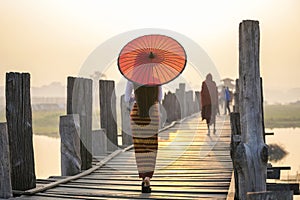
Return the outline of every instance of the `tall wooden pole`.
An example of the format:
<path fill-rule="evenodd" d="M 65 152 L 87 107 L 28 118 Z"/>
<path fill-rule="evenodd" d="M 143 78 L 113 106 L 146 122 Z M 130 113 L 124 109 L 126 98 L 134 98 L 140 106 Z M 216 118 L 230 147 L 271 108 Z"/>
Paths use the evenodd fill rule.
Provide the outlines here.
<path fill-rule="evenodd" d="M 20 190 L 24 191 L 36 187 L 36 181 L 34 161 L 34 157 L 32 135 L 32 115 L 30 93 L 30 73 L 6 73 L 6 114 L 8 134 L 9 138 L 11 167 L 11 174 L 12 190 Z"/>
<path fill-rule="evenodd" d="M 236 79 L 236 84 L 234 96 L 234 112 L 239 112 L 239 79 Z"/>
<path fill-rule="evenodd" d="M 193 113 L 194 109 L 194 103 L 193 92 L 191 89 L 190 91 L 186 91 L 185 93 L 186 111 L 186 116 L 190 116 Z"/>
<path fill-rule="evenodd" d="M 195 112 L 200 112 L 201 108 L 201 99 L 200 92 L 199 91 L 195 91 L 195 105 L 196 103 L 195 108 Z"/>
<path fill-rule="evenodd" d="M 80 148 L 81 160 L 82 164 L 81 165 L 81 169 L 84 170 L 88 169 L 92 167 L 92 80 L 83 78 L 68 77 L 67 88 L 67 114 L 79 114 L 80 120 L 80 137 L 81 143 Z"/>
<path fill-rule="evenodd" d="M 178 100 L 180 107 L 180 117 L 177 119 L 184 119 L 182 118 L 186 117 L 186 106 L 185 89 L 185 83 L 180 83 L 179 85 L 179 89 L 176 89 L 176 92 L 175 92 L 177 100 Z"/>
<path fill-rule="evenodd" d="M 238 146 L 235 155 L 235 162 L 237 163 L 239 176 L 239 185 L 240 199 L 246 199 L 247 192 L 266 191 L 267 160 L 268 158 L 267 147 L 264 142 L 263 138 L 262 117 L 261 94 L 259 56 L 259 44 L 260 40 L 259 23 L 258 21 L 245 20 L 239 25 L 239 87 L 240 91 L 239 98 L 239 105 L 241 128 L 241 142 Z"/>
<path fill-rule="evenodd" d="M 260 78 L 261 94 L 261 106 L 262 120 L 262 124 L 263 136 L 263 140 L 265 144 L 266 141 L 265 134 L 265 130 L 264 115 L 264 104 L 263 89 L 263 80 L 261 76 Z"/>
<path fill-rule="evenodd" d="M 130 114 L 132 103 L 128 102 L 125 102 L 125 95 L 123 95 L 122 94 L 120 103 L 121 111 L 122 135 L 122 144 L 125 148 L 126 147 L 132 144 L 132 134 L 130 124 Z"/>
<path fill-rule="evenodd" d="M 9 146 L 7 129 L 7 124 L 5 123 L 0 123 L 0 199 L 6 199 L 12 197 L 11 179 L 10 174 L 10 165 Z"/>
<path fill-rule="evenodd" d="M 118 147 L 117 123 L 116 108 L 116 103 L 115 86 L 114 81 L 106 80 L 100 80 L 99 82 L 100 88 L 99 86 L 100 93 L 99 91 L 100 99 L 100 118 L 101 128 L 105 129 L 107 136 L 107 150 L 111 152 L 116 150 Z"/>

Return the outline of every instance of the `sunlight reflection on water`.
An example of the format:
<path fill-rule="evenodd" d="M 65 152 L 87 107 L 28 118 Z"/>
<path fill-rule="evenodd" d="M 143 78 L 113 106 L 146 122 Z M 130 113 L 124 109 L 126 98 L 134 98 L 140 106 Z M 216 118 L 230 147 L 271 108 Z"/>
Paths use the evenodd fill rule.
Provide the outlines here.
<path fill-rule="evenodd" d="M 50 176 L 55 175 L 59 175 L 61 174 L 60 159 L 60 138 L 54 138 L 46 136 L 37 135 L 33 135 L 34 152 L 35 162 L 35 167 L 36 177 L 39 178 L 47 178 Z"/>

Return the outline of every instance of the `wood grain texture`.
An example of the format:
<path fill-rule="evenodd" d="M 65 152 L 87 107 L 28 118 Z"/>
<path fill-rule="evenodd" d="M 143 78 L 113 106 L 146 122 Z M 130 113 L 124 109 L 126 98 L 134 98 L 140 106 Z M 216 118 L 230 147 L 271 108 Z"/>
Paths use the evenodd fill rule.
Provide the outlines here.
<path fill-rule="evenodd" d="M 226 199 L 232 174 L 232 164 L 230 158 L 229 148 L 230 138 L 230 126 L 227 116 L 217 116 L 217 131 L 216 135 L 206 136 L 206 124 L 200 120 L 200 115 L 194 115 L 176 122 L 159 132 L 160 141 L 155 173 L 151 183 L 153 192 L 150 194 L 141 194 L 141 179 L 139 179 L 136 167 L 134 152 L 131 145 L 125 150 L 118 152 L 113 156 L 100 162 L 101 166 L 97 167 L 88 173 L 69 179 L 65 177 L 52 177 L 38 182 L 46 184 L 43 190 L 35 190 L 36 194 L 33 196 L 22 196 L 21 199 L 54 199 L 58 198 L 77 199 Z"/>
<path fill-rule="evenodd" d="M 115 85 L 114 81 L 106 80 L 100 80 L 99 83 L 99 87 L 100 109 L 100 120 L 101 128 L 105 129 L 106 134 L 107 138 L 107 149 L 110 153 L 111 152 L 115 151 L 118 147 L 117 134 L 117 123 L 116 106 L 116 102 Z"/>
<path fill-rule="evenodd" d="M 11 177 L 10 176 L 10 163 L 9 146 L 7 128 L 7 124 L 5 123 L 0 123 L 0 198 L 2 198 L 6 199 L 12 197 Z"/>
<path fill-rule="evenodd" d="M 239 188 L 239 195 L 240 199 L 246 199 L 246 193 L 251 192 L 266 191 L 267 164 L 267 147 L 264 142 L 263 138 L 262 115 L 262 104 L 260 75 L 259 56 L 260 33 L 259 28 L 259 21 L 246 20 L 240 23 L 239 32 L 239 105 L 242 142 L 238 145 L 235 160 L 238 168 Z"/>
<path fill-rule="evenodd" d="M 81 143 L 80 147 L 81 151 L 80 153 L 81 157 L 81 169 L 84 170 L 88 169 L 92 167 L 92 80 L 83 78 L 68 77 L 67 84 L 67 114 L 79 114 L 80 120 L 80 139 Z"/>
<path fill-rule="evenodd" d="M 80 145 L 80 122 L 79 115 L 77 114 L 68 114 L 70 115 L 60 116 L 60 118 L 59 131 L 61 139 L 61 175 L 64 176 L 70 176 L 75 175 L 81 172 L 81 166 Z"/>
<path fill-rule="evenodd" d="M 36 187 L 36 180 L 34 162 L 34 157 L 32 135 L 32 115 L 30 93 L 30 73 L 6 73 L 6 113 L 7 125 L 10 149 L 10 158 L 12 190 L 25 190 Z"/>

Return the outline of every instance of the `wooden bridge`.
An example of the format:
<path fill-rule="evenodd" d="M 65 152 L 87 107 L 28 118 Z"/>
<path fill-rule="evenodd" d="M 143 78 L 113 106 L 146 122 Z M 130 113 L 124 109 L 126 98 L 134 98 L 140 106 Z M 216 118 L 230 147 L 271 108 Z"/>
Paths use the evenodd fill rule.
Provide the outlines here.
<path fill-rule="evenodd" d="M 6 97 L 7 123 L 0 123 L 0 197 L 10 198 L 12 194 L 19 194 L 19 199 L 188 199 L 233 199 L 235 194 L 237 199 L 293 199 L 293 194 L 299 194 L 299 184 L 270 184 L 265 181 L 270 178 L 280 179 L 280 171 L 288 168 L 276 168 L 268 166 L 268 157 L 263 118 L 263 106 L 262 81 L 259 71 L 259 27 L 257 21 L 246 20 L 240 24 L 239 69 L 239 80 L 236 84 L 234 113 L 230 114 L 231 124 L 228 116 L 221 115 L 217 117 L 217 130 L 216 134 L 207 135 L 206 124 L 200 120 L 198 111 L 195 106 L 200 101 L 196 97 L 193 103 L 193 92 L 184 90 L 184 85 L 180 85 L 175 94 L 169 94 L 162 103 L 165 107 L 168 118 L 167 122 L 174 122 L 159 132 L 159 147 L 157 163 L 155 173 L 151 183 L 153 190 L 151 194 L 141 194 L 141 181 L 138 177 L 132 145 L 122 149 L 118 149 L 117 128 L 115 119 L 116 113 L 115 104 L 114 81 L 99 81 L 101 128 L 105 129 L 107 140 L 105 149 L 113 153 L 100 157 L 93 157 L 89 148 L 96 139 L 92 138 L 92 80 L 69 77 L 67 95 L 67 115 L 61 117 L 60 126 L 64 149 L 62 151 L 64 156 L 72 153 L 74 159 L 62 158 L 68 161 L 62 169 L 74 169 L 76 176 L 53 177 L 43 180 L 35 180 L 32 141 L 32 121 L 30 99 L 29 74 L 7 74 Z M 128 141 L 129 135 L 122 138 L 122 144 L 129 145 Z M 236 187 L 231 187 L 233 182 L 237 182 Z M 128 121 L 122 119 L 123 123 L 129 125 Z M 127 128 L 122 126 L 122 132 Z M 232 151 L 232 162 L 230 157 Z M 68 162 L 72 164 L 70 168 Z"/>
<path fill-rule="evenodd" d="M 226 199 L 227 197 L 232 175 L 232 163 L 230 157 L 230 125 L 228 116 L 217 116 L 217 133 L 207 136 L 207 131 L 206 124 L 200 120 L 199 113 L 180 121 L 178 121 L 163 129 L 159 135 L 159 148 L 156 169 L 154 176 L 151 182 L 152 188 L 152 194 L 141 194 L 141 179 L 138 178 L 134 154 L 132 146 L 125 149 L 118 150 L 94 163 L 92 168 L 74 176 L 68 177 L 53 177 L 43 180 L 37 180 L 37 188 L 26 191 L 27 195 L 23 195 L 18 199 L 127 199 Z"/>

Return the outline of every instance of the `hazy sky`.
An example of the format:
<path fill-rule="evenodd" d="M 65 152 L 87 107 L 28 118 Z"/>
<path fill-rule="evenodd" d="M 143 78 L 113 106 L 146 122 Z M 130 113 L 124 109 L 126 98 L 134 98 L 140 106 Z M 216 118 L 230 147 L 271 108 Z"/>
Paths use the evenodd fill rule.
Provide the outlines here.
<path fill-rule="evenodd" d="M 300 88 L 300 0 L 294 0 L 217 0 L 197 0 L 193 1 L 157 0 L 146 1 L 138 0 L 101 0 L 0 0 L 0 85 L 4 85 L 5 77 L 5 72 L 16 71 L 23 71 L 30 72 L 33 86 L 47 85 L 55 80 L 65 84 L 67 75 L 77 75 L 84 61 L 94 49 L 109 38 L 124 32 L 142 28 L 157 28 L 168 29 L 183 34 L 196 42 L 204 49 L 215 64 L 221 76 L 235 79 L 238 75 L 238 27 L 241 20 L 251 19 L 260 21 L 261 41 L 261 74 L 264 79 L 265 88 Z"/>

